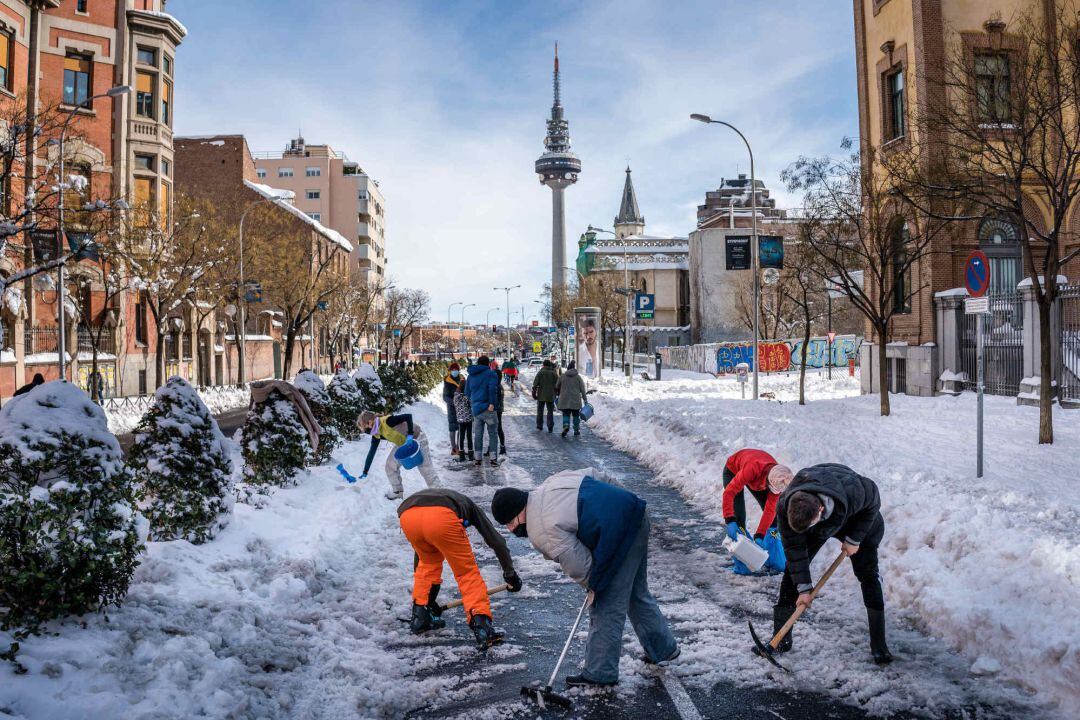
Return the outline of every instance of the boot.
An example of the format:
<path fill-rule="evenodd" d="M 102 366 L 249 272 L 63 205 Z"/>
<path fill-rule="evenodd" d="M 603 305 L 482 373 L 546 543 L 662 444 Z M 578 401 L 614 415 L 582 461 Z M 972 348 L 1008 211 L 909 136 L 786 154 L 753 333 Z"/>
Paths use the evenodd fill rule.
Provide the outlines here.
<path fill-rule="evenodd" d="M 877 610 L 867 609 L 872 657 L 875 664 L 882 665 L 891 663 L 893 658 L 887 645 L 885 629 L 885 615 L 883 610 Z"/>
<path fill-rule="evenodd" d="M 568 435 L 570 428 L 568 423 L 563 425 L 563 428 L 561 433 L 561 437 L 565 438 Z"/>
<path fill-rule="evenodd" d="M 795 606 L 788 606 L 774 605 L 774 635 L 779 631 L 795 611 Z M 784 636 L 776 648 L 776 652 L 780 653 L 790 651 L 793 645 L 793 628 Z"/>
<path fill-rule="evenodd" d="M 466 452 L 462 450 L 458 452 L 458 461 L 465 461 L 466 459 Z"/>
<path fill-rule="evenodd" d="M 476 639 L 478 649 L 485 650 L 491 646 L 502 641 L 504 634 L 494 629 L 491 618 L 485 615 L 478 614 L 473 616 L 470 625 Z"/>
<path fill-rule="evenodd" d="M 475 461 L 475 455 L 473 450 L 469 450 L 467 454 L 468 459 L 472 461 Z"/>
<path fill-rule="evenodd" d="M 412 617 L 410 623 L 410 629 L 413 634 L 421 634 L 433 629 L 440 629 L 445 627 L 445 621 L 438 617 L 434 617 L 428 608 L 414 603 L 412 611 Z"/>
<path fill-rule="evenodd" d="M 437 600 L 439 594 L 441 589 L 441 584 L 437 583 L 431 586 L 426 607 L 434 618 L 441 618 L 442 613 L 443 611 Z"/>

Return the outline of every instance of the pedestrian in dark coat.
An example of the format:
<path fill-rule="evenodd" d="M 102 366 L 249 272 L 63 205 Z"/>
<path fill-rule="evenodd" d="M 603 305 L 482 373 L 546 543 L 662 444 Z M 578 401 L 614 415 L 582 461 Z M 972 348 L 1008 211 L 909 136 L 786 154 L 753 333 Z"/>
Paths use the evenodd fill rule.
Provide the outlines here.
<path fill-rule="evenodd" d="M 497 433 L 499 441 L 499 454 L 503 455 L 507 454 L 506 442 L 503 427 L 503 418 L 505 398 L 504 386 L 500 383 L 498 386 L 496 407 L 497 425 Z"/>
<path fill-rule="evenodd" d="M 44 384 L 45 380 L 41 373 L 36 373 L 33 377 L 31 382 L 19 387 L 13 394 L 13 396 L 21 395 L 29 392 L 38 386 Z"/>
<path fill-rule="evenodd" d="M 577 371 L 575 361 L 570 361 L 566 371 L 557 379 L 556 390 L 559 408 L 562 412 L 562 437 L 566 437 L 569 431 L 572 417 L 575 436 L 580 435 L 580 410 L 587 400 L 587 390 L 584 380 Z"/>
<path fill-rule="evenodd" d="M 454 396 L 464 388 L 465 379 L 461 377 L 460 366 L 456 361 L 448 366 L 448 373 L 444 378 L 443 383 L 442 396 L 447 409 L 448 428 L 451 442 L 451 456 L 459 452 L 458 441 L 459 426 L 454 405 Z"/>
<path fill-rule="evenodd" d="M 547 427 L 549 434 L 553 429 L 554 404 L 556 397 L 556 387 L 559 377 L 549 360 L 544 360 L 542 367 L 535 376 L 532 388 L 532 394 L 537 403 L 536 412 L 536 424 L 537 430 L 542 430 L 545 409 L 547 414 Z"/>
<path fill-rule="evenodd" d="M 491 362 L 488 357 L 483 356 L 478 359 L 477 364 L 469 367 L 465 393 L 469 397 L 474 418 L 474 445 L 477 465 L 481 465 L 484 452 L 483 437 L 486 428 L 489 439 L 489 449 L 495 450 L 489 462 L 493 465 L 498 465 L 498 417 L 496 413 L 496 405 L 499 395 L 500 381 L 498 372 L 490 367 Z"/>
<path fill-rule="evenodd" d="M 780 497 L 778 504 L 779 529 L 787 560 L 774 613 L 774 625 L 778 631 L 798 606 L 810 607 L 813 582 L 810 567 L 811 561 L 829 538 L 841 540 L 843 552 L 851 559 L 852 569 L 860 584 L 869 624 L 872 656 L 876 663 L 885 664 L 893 660 L 886 641 L 883 591 L 879 574 L 878 550 L 884 534 L 884 521 L 880 511 L 880 498 L 877 486 L 873 481 L 840 464 L 820 464 L 800 470 Z M 790 650 L 792 637 L 790 631 L 778 649 Z"/>

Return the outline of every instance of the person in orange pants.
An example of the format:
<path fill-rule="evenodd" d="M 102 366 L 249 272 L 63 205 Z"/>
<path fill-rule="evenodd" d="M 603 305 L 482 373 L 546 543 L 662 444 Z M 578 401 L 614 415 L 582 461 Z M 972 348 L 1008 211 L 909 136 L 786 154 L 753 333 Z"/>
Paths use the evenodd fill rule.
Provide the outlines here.
<path fill-rule="evenodd" d="M 505 540 L 480 508 L 464 494 L 444 488 L 429 488 L 410 495 L 398 508 L 399 524 L 416 553 L 412 596 L 413 604 L 410 630 L 417 634 L 445 626 L 437 599 L 441 587 L 443 560 L 449 563 L 461 593 L 467 619 L 481 650 L 501 640 L 502 634 L 493 629 L 491 608 L 486 585 L 476 562 L 466 528 L 475 527 L 495 553 L 502 567 L 504 579 L 512 592 L 520 591 L 522 583 L 514 567 Z"/>

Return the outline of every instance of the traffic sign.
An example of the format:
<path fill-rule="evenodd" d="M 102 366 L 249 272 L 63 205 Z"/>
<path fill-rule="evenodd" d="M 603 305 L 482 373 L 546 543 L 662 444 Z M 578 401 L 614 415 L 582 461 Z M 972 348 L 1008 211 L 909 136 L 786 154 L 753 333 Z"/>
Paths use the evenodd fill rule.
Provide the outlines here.
<path fill-rule="evenodd" d="M 779 281 L 780 275 L 779 270 L 773 267 L 770 267 L 763 270 L 762 275 L 762 279 L 765 284 L 770 286 L 775 284 Z"/>
<path fill-rule="evenodd" d="M 986 297 L 976 297 L 972 298 L 966 298 L 964 304 L 965 310 L 965 314 L 973 315 L 986 314 L 990 312 L 990 299 Z"/>
<path fill-rule="evenodd" d="M 538 354 L 542 352 L 542 343 L 539 341 L 534 341 L 532 345 L 534 354 Z"/>
<path fill-rule="evenodd" d="M 989 261 L 985 253 L 980 250 L 974 250 L 966 257 L 964 274 L 965 278 L 965 286 L 970 296 L 978 298 L 986 294 L 990 285 L 990 274 Z"/>
<path fill-rule="evenodd" d="M 836 336 L 835 332 L 830 331 L 827 334 L 828 339 L 828 343 L 831 345 L 834 341 Z"/>
<path fill-rule="evenodd" d="M 635 308 L 638 313 L 645 312 L 653 312 L 655 305 L 655 294 L 636 293 L 635 298 Z"/>

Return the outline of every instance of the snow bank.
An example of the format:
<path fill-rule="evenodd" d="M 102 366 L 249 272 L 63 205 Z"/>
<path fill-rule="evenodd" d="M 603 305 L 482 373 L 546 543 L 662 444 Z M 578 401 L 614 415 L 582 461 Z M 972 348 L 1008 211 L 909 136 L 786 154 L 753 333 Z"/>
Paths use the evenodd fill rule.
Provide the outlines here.
<path fill-rule="evenodd" d="M 1054 446 L 1037 446 L 1038 408 L 1017 407 L 1013 398 L 986 397 L 987 475 L 975 480 L 975 398 L 973 394 L 929 399 L 892 395 L 892 417 L 879 417 L 877 396 L 841 397 L 857 390 L 857 379 L 843 375 L 831 385 L 821 374 L 808 377 L 809 405 L 797 405 L 797 376 L 762 376 L 762 395 L 771 394 L 776 402 L 741 401 L 737 382 L 708 378 L 625 384 L 624 380 L 603 379 L 593 399 L 597 412 L 589 425 L 615 445 L 639 457 L 706 514 L 721 522 L 721 477 L 726 456 L 743 447 L 762 447 L 795 469 L 822 462 L 841 462 L 874 479 L 881 487 L 886 530 L 881 563 L 891 621 L 927 632 L 968 656 L 971 674 L 994 674 L 1057 707 L 1066 718 L 1080 716 L 1080 617 L 1074 600 L 1080 593 L 1080 483 L 1076 482 L 1076 459 L 1080 454 L 1080 425 L 1076 416 L 1058 410 Z M 848 587 L 829 594 L 828 603 L 845 602 L 853 621 L 865 628 L 856 582 L 842 571 L 832 583 Z M 757 506 L 749 501 L 750 523 L 756 522 Z"/>
<path fill-rule="evenodd" d="M 142 404 L 138 398 L 117 398 L 106 402 L 107 406 L 105 410 L 110 431 L 116 434 L 131 432 L 149 408 L 149 404 Z M 233 409 L 247 406 L 250 398 L 247 389 L 233 386 L 217 386 L 198 390 L 199 395 L 211 414 L 215 415 Z"/>

